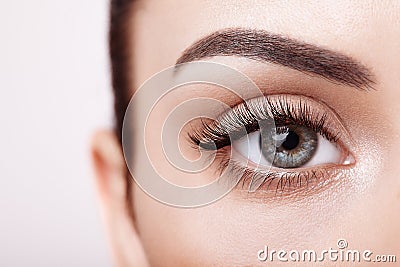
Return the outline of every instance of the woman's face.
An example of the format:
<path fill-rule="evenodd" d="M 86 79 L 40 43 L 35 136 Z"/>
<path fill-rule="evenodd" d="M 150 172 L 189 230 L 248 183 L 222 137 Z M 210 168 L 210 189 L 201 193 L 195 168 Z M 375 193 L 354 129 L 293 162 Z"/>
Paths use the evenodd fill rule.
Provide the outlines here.
<path fill-rule="evenodd" d="M 118 257 L 136 257 L 129 240 L 137 237 L 151 266 L 242 266 L 265 265 L 259 258 L 261 249 L 292 251 L 315 250 L 319 258 L 323 250 L 338 249 L 338 239 L 346 239 L 348 249 L 361 251 L 370 250 L 372 261 L 378 255 L 400 255 L 400 152 L 400 1 L 239 1 L 165 1 L 145 0 L 136 4 L 130 20 L 130 70 L 131 88 L 138 88 L 153 75 L 178 62 L 204 61 L 222 63 L 248 76 L 263 93 L 256 95 L 239 85 L 239 93 L 244 99 L 221 87 L 203 84 L 182 86 L 162 97 L 148 117 L 145 134 L 149 158 L 160 176 L 175 184 L 187 186 L 204 185 L 215 179 L 219 170 L 227 171 L 225 178 L 239 183 L 224 197 L 208 205 L 196 208 L 181 208 L 163 204 L 141 190 L 137 183 L 128 183 L 132 190 L 131 198 L 135 230 L 124 234 L 112 229 L 112 235 L 122 235 L 122 242 L 116 242 L 116 250 L 132 251 Z M 197 159 L 201 153 L 218 156 L 205 170 L 195 175 L 175 169 L 164 155 L 165 141 L 160 138 L 164 124 L 174 109 L 186 101 L 200 98 L 217 100 L 227 106 L 190 105 L 191 112 L 219 118 L 214 123 L 209 119 L 195 119 L 184 125 L 176 123 L 180 130 L 178 138 L 182 154 L 189 160 Z M 277 129 L 274 133 L 254 124 L 251 120 L 265 121 L 272 116 Z M 288 254 L 282 256 L 290 262 L 280 262 L 277 252 L 272 263 L 293 266 Z M 248 135 L 228 132 L 239 125 L 247 129 Z M 334 265 L 341 261 L 331 261 L 327 253 L 322 266 Z M 112 228 L 118 228 L 122 215 L 115 216 Z M 147 157 L 133 147 L 133 158 Z M 260 183 L 249 192 L 252 177 Z M 234 161 L 233 169 L 226 164 L 226 158 Z M 176 118 L 187 109 L 177 110 Z M 211 140 L 217 147 L 207 147 Z M 144 167 L 133 163 L 132 168 Z"/>

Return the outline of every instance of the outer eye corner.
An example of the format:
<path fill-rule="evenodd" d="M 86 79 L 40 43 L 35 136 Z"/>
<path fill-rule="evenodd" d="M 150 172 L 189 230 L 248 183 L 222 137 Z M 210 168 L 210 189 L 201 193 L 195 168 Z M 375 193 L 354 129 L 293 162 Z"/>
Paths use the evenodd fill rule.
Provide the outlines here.
<path fill-rule="evenodd" d="M 353 153 L 348 149 L 347 148 L 344 152 L 345 154 L 343 156 L 342 161 L 342 165 L 348 166 L 353 165 L 356 163 L 356 159 Z"/>

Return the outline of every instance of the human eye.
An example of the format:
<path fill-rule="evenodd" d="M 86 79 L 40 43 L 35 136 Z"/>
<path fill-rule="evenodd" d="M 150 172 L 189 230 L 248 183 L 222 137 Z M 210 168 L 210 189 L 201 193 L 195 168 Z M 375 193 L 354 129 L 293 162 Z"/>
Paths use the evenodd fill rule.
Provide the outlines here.
<path fill-rule="evenodd" d="M 355 162 L 350 150 L 351 139 L 335 112 L 326 105 L 308 97 L 297 95 L 274 95 L 255 98 L 243 102 L 222 114 L 215 121 L 203 121 L 200 127 L 189 135 L 190 141 L 201 149 L 218 154 L 217 170 L 222 171 L 229 169 L 231 176 L 241 175 L 242 185 L 247 183 L 249 191 L 255 191 L 260 188 L 286 194 L 301 189 L 310 189 L 311 185 L 324 184 L 337 175 L 333 175 L 339 170 L 350 166 Z"/>

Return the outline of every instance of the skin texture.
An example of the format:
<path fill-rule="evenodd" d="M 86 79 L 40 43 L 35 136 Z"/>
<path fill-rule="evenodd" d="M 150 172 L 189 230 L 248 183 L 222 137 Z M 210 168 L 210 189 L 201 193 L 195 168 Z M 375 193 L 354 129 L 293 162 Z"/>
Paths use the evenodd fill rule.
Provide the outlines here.
<path fill-rule="evenodd" d="M 175 208 L 162 204 L 145 194 L 134 182 L 128 184 L 125 173 L 125 163 L 120 146 L 113 132 L 99 131 L 93 138 L 92 151 L 97 184 L 105 221 L 110 234 L 110 241 L 118 266 L 266 266 L 257 259 L 257 252 L 266 245 L 271 249 L 299 250 L 312 249 L 319 251 L 336 247 L 337 239 L 346 238 L 350 249 L 370 250 L 377 254 L 396 255 L 400 261 L 400 170 L 398 148 L 400 144 L 400 89 L 400 1 L 301 1 L 250 1 L 190 1 L 158 1 L 146 0 L 135 5 L 129 25 L 131 29 L 131 88 L 137 88 L 152 75 L 174 64 L 186 48 L 201 38 L 218 30 L 237 27 L 257 29 L 279 34 L 344 54 L 367 66 L 375 76 L 374 90 L 366 92 L 332 82 L 328 80 L 284 67 L 243 58 L 218 56 L 204 60 L 223 63 L 239 70 L 247 75 L 267 94 L 285 94 L 306 96 L 326 104 L 340 119 L 351 142 L 347 144 L 355 159 L 355 164 L 337 173 L 338 181 L 314 192 L 307 192 L 306 196 L 277 199 L 262 191 L 248 194 L 245 190 L 235 189 L 224 198 L 210 205 L 194 209 Z M 188 177 L 172 170 L 162 155 L 162 144 L 158 137 L 163 123 L 169 112 L 183 101 L 201 96 L 212 97 L 232 106 L 238 104 L 238 99 L 214 87 L 199 88 L 187 86 L 164 97 L 155 108 L 148 121 L 149 155 L 156 163 L 160 173 L 171 173 L 173 183 L 184 184 Z M 133 219 L 126 208 L 126 186 L 132 187 Z M 196 153 L 182 137 L 180 143 L 186 156 L 196 158 Z M 211 172 L 205 172 L 196 177 L 203 183 L 210 180 Z M 325 261 L 318 266 L 350 265 L 345 263 Z M 273 264 L 291 266 L 295 264 L 274 262 Z M 190 130 L 184 127 L 182 134 Z M 313 264 L 303 263 L 307 267 Z"/>

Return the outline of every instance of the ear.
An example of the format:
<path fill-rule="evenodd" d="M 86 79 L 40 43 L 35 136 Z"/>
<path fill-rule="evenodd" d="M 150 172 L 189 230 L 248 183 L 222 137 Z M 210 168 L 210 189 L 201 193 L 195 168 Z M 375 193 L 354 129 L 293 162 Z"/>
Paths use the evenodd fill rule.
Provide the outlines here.
<path fill-rule="evenodd" d="M 149 266 L 142 245 L 127 207 L 126 190 L 128 185 L 125 161 L 122 154 L 121 147 L 114 133 L 110 131 L 102 131 L 97 133 L 93 136 L 91 148 L 92 159 L 95 172 L 97 189 L 98 194 L 101 205 L 102 216 L 106 224 L 114 256 L 118 266 Z"/>

